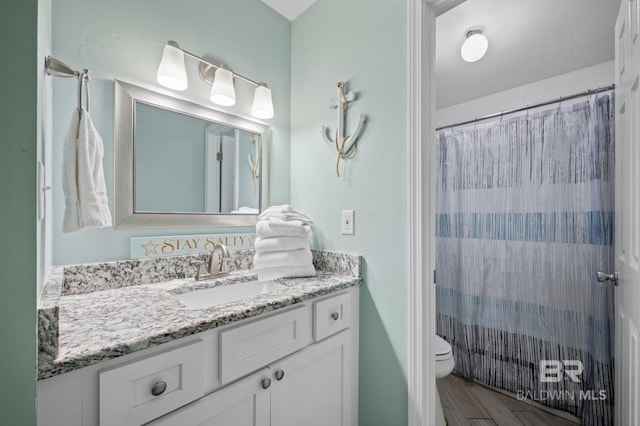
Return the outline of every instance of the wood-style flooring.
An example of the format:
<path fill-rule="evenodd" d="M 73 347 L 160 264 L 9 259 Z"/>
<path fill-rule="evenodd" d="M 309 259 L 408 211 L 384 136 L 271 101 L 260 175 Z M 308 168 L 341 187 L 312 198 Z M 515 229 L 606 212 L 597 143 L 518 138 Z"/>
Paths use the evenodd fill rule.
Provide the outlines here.
<path fill-rule="evenodd" d="M 442 404 L 445 417 L 449 426 L 576 426 L 576 424 L 568 420 L 555 416 L 526 403 L 494 391 L 484 386 L 464 379 L 453 374 L 436 381 Z"/>

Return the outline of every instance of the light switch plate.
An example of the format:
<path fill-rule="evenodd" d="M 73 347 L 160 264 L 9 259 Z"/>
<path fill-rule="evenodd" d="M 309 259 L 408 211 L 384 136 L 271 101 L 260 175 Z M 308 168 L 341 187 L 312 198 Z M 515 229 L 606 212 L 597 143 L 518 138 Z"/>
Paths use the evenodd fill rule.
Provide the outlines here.
<path fill-rule="evenodd" d="M 354 220 L 354 210 L 343 210 L 341 217 L 341 233 L 344 235 L 354 235 L 354 229 L 355 225 Z"/>

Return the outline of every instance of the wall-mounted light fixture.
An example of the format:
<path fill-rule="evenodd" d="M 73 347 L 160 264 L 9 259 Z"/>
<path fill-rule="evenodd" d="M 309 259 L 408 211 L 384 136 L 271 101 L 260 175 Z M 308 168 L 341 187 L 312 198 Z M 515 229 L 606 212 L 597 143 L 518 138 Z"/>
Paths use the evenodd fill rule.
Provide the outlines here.
<path fill-rule="evenodd" d="M 488 49 L 488 40 L 487 38 L 480 29 L 466 31 L 466 40 L 463 42 L 460 53 L 464 61 L 469 62 L 475 62 L 481 59 L 486 53 Z"/>
<path fill-rule="evenodd" d="M 201 79 L 211 85 L 210 97 L 211 101 L 219 105 L 228 106 L 234 105 L 236 101 L 234 82 L 234 78 L 238 78 L 255 86 L 254 98 L 251 110 L 252 115 L 261 119 L 271 119 L 274 115 L 271 91 L 264 82 L 259 83 L 232 71 L 231 69 L 224 65 L 215 63 L 193 54 L 183 49 L 174 41 L 169 41 L 164 48 L 162 58 L 157 73 L 157 81 L 162 85 L 174 90 L 185 90 L 188 86 L 188 82 L 184 58 L 185 54 L 199 61 L 199 73 Z"/>

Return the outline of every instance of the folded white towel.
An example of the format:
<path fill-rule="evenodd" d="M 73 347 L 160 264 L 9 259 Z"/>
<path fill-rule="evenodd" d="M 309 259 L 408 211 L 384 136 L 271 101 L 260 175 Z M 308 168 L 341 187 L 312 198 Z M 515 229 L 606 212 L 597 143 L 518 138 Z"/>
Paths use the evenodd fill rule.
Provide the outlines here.
<path fill-rule="evenodd" d="M 288 237 L 262 238 L 256 237 L 254 244 L 255 251 L 261 253 L 292 250 L 310 249 L 309 241 L 305 238 Z"/>
<path fill-rule="evenodd" d="M 281 219 L 287 221 L 297 220 L 301 221 L 306 225 L 313 225 L 313 221 L 309 217 L 297 210 L 296 210 L 289 205 L 283 205 L 279 206 L 272 206 L 268 208 L 259 215 L 258 220 L 267 220 L 273 218 Z"/>
<path fill-rule="evenodd" d="M 103 143 L 86 110 L 82 109 L 79 117 L 78 109 L 74 111 L 63 148 L 62 174 L 63 178 L 63 190 L 65 197 L 65 208 L 62 231 L 66 233 L 93 227 L 107 227 L 112 225 L 111 215 L 109 209 L 103 167 Z"/>
<path fill-rule="evenodd" d="M 313 265 L 307 265 L 305 266 L 299 266 L 277 267 L 258 269 L 258 279 L 261 281 L 266 281 L 281 278 L 311 277 L 317 275 Z"/>
<path fill-rule="evenodd" d="M 256 224 L 256 231 L 257 237 L 262 238 L 287 237 L 293 237 L 306 238 L 309 233 L 312 229 L 310 225 L 306 225 L 302 221 L 298 220 L 285 221 L 281 219 L 272 218 L 268 220 L 259 220 Z"/>
<path fill-rule="evenodd" d="M 269 252 L 265 253 L 257 252 L 254 257 L 254 268 L 257 269 L 276 267 L 293 266 L 303 266 L 312 264 L 312 252 L 308 249 L 304 249 L 302 250 L 281 251 L 275 252 Z"/>
<path fill-rule="evenodd" d="M 234 210 L 230 212 L 233 214 L 259 214 L 259 210 L 255 208 L 247 207 L 241 207 L 237 210 Z"/>

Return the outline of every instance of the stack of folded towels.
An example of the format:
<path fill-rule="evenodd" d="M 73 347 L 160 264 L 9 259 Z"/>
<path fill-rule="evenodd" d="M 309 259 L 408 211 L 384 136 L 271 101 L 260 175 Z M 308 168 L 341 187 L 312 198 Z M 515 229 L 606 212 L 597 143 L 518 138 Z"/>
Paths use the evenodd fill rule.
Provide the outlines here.
<path fill-rule="evenodd" d="M 254 266 L 258 273 L 258 280 L 263 281 L 279 278 L 316 276 L 316 272 L 312 262 L 312 256 L 309 242 L 307 238 L 313 227 L 312 219 L 288 205 L 270 207 L 260 214 L 256 226 L 256 232 Z"/>

